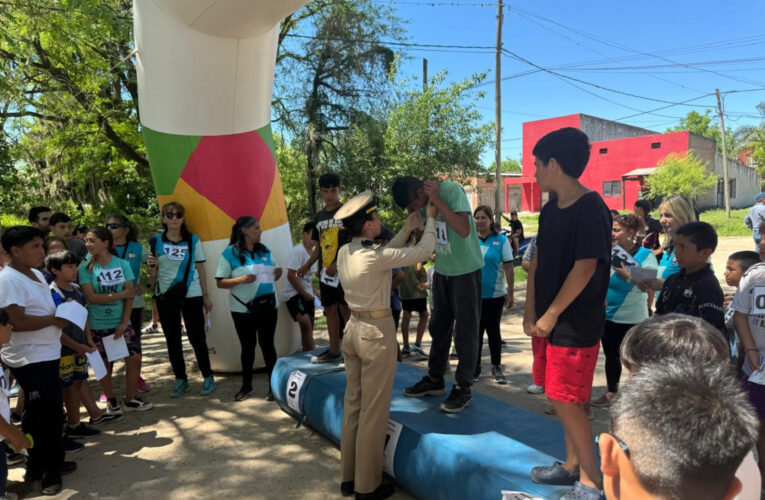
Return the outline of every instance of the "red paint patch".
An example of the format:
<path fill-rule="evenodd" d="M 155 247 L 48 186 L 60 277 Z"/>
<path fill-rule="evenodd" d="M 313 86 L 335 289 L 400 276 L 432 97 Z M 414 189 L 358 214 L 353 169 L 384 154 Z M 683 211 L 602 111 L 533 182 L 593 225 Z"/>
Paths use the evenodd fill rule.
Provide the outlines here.
<path fill-rule="evenodd" d="M 224 136 L 204 136 L 189 159 L 180 177 L 195 190 L 233 219 L 247 214 L 260 219 L 270 196 L 276 168 L 275 159 L 271 151 L 256 131 Z"/>

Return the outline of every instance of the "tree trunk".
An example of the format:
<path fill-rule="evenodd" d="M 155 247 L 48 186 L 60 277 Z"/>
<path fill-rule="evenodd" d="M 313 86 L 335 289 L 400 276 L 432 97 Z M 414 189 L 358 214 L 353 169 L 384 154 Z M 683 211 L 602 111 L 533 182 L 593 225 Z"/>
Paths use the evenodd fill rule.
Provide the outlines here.
<path fill-rule="evenodd" d="M 316 151 L 317 145 L 314 129 L 309 124 L 306 148 L 306 155 L 307 159 L 306 168 L 306 185 L 308 200 L 308 209 L 310 214 L 313 215 L 317 212 L 316 207 L 315 184 L 314 180 Z"/>

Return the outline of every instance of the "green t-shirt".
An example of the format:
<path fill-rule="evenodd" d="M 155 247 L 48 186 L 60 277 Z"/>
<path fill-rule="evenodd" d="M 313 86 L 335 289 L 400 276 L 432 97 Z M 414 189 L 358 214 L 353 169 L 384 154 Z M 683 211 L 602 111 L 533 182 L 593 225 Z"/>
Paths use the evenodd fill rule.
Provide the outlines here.
<path fill-rule="evenodd" d="M 469 215 L 470 233 L 467 237 L 463 238 L 446 223 L 441 214 L 436 219 L 436 232 L 437 240 L 436 251 L 435 272 L 445 276 L 457 276 L 467 274 L 481 269 L 483 265 L 483 259 L 479 244 L 475 225 L 471 212 L 471 208 L 466 195 L 462 187 L 454 182 L 446 180 L 441 182 L 439 190 L 439 197 L 456 213 L 465 212 Z"/>
<path fill-rule="evenodd" d="M 89 262 L 83 262 L 79 268 L 79 281 L 80 285 L 91 284 L 96 294 L 103 294 L 118 293 L 124 290 L 126 282 L 135 281 L 132 269 L 128 262 L 119 258 L 112 256 L 111 261 L 105 266 L 94 264 L 92 270 L 87 269 Z M 124 300 L 118 300 L 113 302 L 104 304 L 88 304 L 88 319 L 93 330 L 115 329 L 122 321 Z"/>
<path fill-rule="evenodd" d="M 399 287 L 400 297 L 403 300 L 410 300 L 423 298 L 427 298 L 427 288 L 423 289 L 420 286 L 427 283 L 427 274 L 418 272 L 416 266 L 408 266 L 403 269 L 405 276 L 404 280 Z"/>

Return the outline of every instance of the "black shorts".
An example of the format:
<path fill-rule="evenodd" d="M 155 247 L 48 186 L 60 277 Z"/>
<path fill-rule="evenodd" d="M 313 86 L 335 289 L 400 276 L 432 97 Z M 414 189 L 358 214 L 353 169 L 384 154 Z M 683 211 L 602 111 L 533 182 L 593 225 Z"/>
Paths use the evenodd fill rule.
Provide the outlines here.
<path fill-rule="evenodd" d="M 427 312 L 427 298 L 419 298 L 417 299 L 402 299 L 401 301 L 403 310 L 409 312 Z"/>
<path fill-rule="evenodd" d="M 313 319 L 315 312 L 314 300 L 308 301 L 298 294 L 286 301 L 286 305 L 289 312 L 294 321 L 297 321 L 297 314 L 306 314 Z"/>
<path fill-rule="evenodd" d="M 344 298 L 344 291 L 341 284 L 336 288 L 327 285 L 323 283 L 320 283 L 321 302 L 323 307 L 326 308 L 335 304 L 347 305 L 347 304 Z"/>

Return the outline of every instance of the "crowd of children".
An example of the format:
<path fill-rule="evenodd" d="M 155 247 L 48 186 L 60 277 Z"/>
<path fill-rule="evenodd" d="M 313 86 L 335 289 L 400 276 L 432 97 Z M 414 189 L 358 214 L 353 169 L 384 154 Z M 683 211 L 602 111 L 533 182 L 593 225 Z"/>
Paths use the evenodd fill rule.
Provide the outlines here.
<path fill-rule="evenodd" d="M 635 215 L 612 214 L 598 194 L 586 189 L 578 180 L 589 160 L 589 140 L 580 130 L 568 128 L 547 134 L 533 149 L 539 188 L 555 193 L 540 214 L 539 231 L 526 248 L 522 265 L 529 272 L 522 330 L 531 337 L 534 359 L 532 393 L 544 393 L 562 422 L 566 440 L 565 461 L 536 467 L 529 473 L 535 482 L 573 486 L 563 499 L 621 498 L 626 487 L 659 495 L 679 486 L 694 494 L 670 498 L 719 498 L 755 483 L 734 474 L 753 445 L 761 458 L 765 454 L 765 221 L 757 228 L 759 252 L 741 251 L 730 254 L 725 270 L 726 283 L 737 288 L 735 295 L 724 295 L 709 261 L 719 240 L 712 225 L 698 221 L 691 202 L 673 195 L 659 205 L 659 222 L 650 218 L 650 206 L 643 199 L 635 205 Z M 29 226 L 10 227 L 2 234 L 3 268 L 0 277 L 0 358 L 7 371 L 0 370 L 0 432 L 8 452 L 0 454 L 0 496 L 2 500 L 8 463 L 15 463 L 27 448 L 25 481 L 40 480 L 41 493 L 51 495 L 62 490 L 62 476 L 77 469 L 64 455 L 83 447 L 77 440 L 99 434 L 97 426 L 123 417 L 124 412 L 153 410 L 142 394 L 150 389 L 141 376 L 144 293 L 152 289 L 154 317 L 147 331 L 155 332 L 161 323 L 175 380 L 171 397 L 181 397 L 190 387 L 180 338 L 185 330 L 202 374 L 201 395 L 216 391 L 205 335 L 205 314 L 212 308 L 204 272 L 205 258 L 199 238 L 185 226 L 185 208 L 175 201 L 162 206 L 162 228 L 144 248 L 131 221 L 121 213 L 108 216 L 105 226 L 73 229 L 71 217 L 40 206 L 29 210 Z M 410 398 L 445 394 L 444 374 L 452 341 L 458 357 L 456 384 L 440 409 L 453 414 L 473 404 L 470 387 L 480 378 L 484 330 L 489 336 L 492 381 L 502 384 L 500 319 L 503 310 L 513 306 L 513 262 L 523 238 L 515 213 L 510 238 L 495 230 L 491 208 L 483 206 L 471 213 L 464 191 L 457 184 L 400 177 L 392 187 L 394 201 L 414 215 L 426 206 L 436 207 L 434 264 L 421 261 L 391 270 L 390 304 L 396 333 L 401 313 L 402 354 L 429 358 L 428 374 L 404 392 Z M 301 241 L 289 252 L 284 272 L 262 240 L 258 219 L 241 216 L 231 229 L 230 244 L 217 259 L 215 286 L 230 291 L 229 307 L 241 344 L 242 386 L 233 398 L 240 402 L 253 394 L 252 373 L 256 344 L 260 345 L 269 375 L 276 361 L 274 342 L 279 302 L 283 302 L 300 330 L 302 351 L 314 351 L 314 317 L 319 304 L 327 317 L 329 347 L 312 358 L 315 363 L 342 362 L 341 340 L 345 323 L 365 311 L 349 310 L 338 268 L 340 249 L 352 240 L 336 214 L 342 207 L 339 177 L 326 173 L 318 181 L 324 208 L 301 229 Z M 629 448 L 657 454 L 650 429 L 668 436 L 667 446 L 679 447 L 689 434 L 703 427 L 706 414 L 728 419 L 739 437 L 716 462 L 698 445 L 699 464 L 671 472 L 655 470 L 654 462 L 641 456 L 631 464 Z M 728 404 L 742 405 L 725 413 L 699 411 L 683 434 L 672 434 L 672 426 L 683 424 L 665 414 L 674 390 L 694 400 L 702 389 Z M 588 406 L 611 407 L 613 432 L 600 436 L 600 466 L 593 451 Z M 124 394 L 114 386 L 109 346 L 124 343 Z M 88 382 L 88 366 L 99 359 L 106 372 L 99 382 L 107 408 L 100 408 Z M 592 382 L 601 343 L 605 354 L 607 391 L 591 399 Z M 87 309 L 87 321 L 81 325 L 57 316 L 57 308 L 72 301 Z M 382 498 L 393 491 L 380 485 L 365 477 L 363 498 Z M 725 485 L 705 483 L 701 474 L 714 463 L 723 468 Z M 356 243 L 363 248 L 382 247 L 395 238 L 384 226 L 375 239 Z M 652 412 L 641 413 L 649 387 L 663 393 Z M 12 413 L 7 395 L 14 380 L 20 387 L 17 407 Z M 422 227 L 394 244 L 417 245 Z M 269 270 L 271 279 L 259 283 L 252 266 Z M 681 379 L 701 375 L 707 385 L 691 387 Z M 429 357 L 421 346 L 427 328 L 433 340 Z M 418 313 L 414 342 L 409 342 L 414 313 Z M 722 496 L 698 496 L 719 486 Z M 286 278 L 281 295 L 275 288 L 283 273 Z M 87 423 L 80 420 L 82 406 L 90 417 Z M 759 460 L 760 474 L 765 474 L 765 460 Z M 21 431 L 12 423 L 20 415 Z"/>

